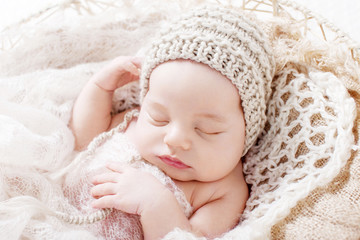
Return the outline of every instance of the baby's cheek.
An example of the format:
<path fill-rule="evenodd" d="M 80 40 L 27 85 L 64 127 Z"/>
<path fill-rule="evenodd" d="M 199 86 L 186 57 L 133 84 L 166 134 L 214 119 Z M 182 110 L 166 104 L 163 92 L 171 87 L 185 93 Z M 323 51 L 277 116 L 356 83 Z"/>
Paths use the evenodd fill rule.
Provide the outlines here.
<path fill-rule="evenodd" d="M 149 152 L 159 141 L 158 132 L 155 127 L 147 123 L 143 123 L 139 122 L 140 123 L 137 127 L 136 136 L 136 140 L 135 145 L 137 149 L 140 153 L 143 156 Z"/>

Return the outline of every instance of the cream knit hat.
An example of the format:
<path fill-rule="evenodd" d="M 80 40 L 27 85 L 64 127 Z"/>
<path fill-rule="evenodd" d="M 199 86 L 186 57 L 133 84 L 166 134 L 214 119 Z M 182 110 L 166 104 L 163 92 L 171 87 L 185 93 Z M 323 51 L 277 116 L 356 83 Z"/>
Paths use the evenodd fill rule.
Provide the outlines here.
<path fill-rule="evenodd" d="M 149 85 L 149 78 L 153 69 L 158 65 L 169 60 L 182 59 L 187 59 L 205 64 L 218 71 L 229 79 L 239 91 L 246 124 L 246 135 L 244 155 L 253 144 L 264 127 L 266 119 L 265 111 L 267 102 L 271 92 L 271 81 L 273 77 L 275 65 L 271 49 L 267 41 L 265 34 L 258 28 L 257 23 L 250 20 L 239 10 L 237 11 L 222 7 L 211 7 L 207 6 L 191 11 L 191 13 L 184 15 L 170 26 L 161 32 L 161 36 L 151 46 L 143 63 L 140 83 L 141 91 L 140 95 L 142 101 L 148 91 Z"/>

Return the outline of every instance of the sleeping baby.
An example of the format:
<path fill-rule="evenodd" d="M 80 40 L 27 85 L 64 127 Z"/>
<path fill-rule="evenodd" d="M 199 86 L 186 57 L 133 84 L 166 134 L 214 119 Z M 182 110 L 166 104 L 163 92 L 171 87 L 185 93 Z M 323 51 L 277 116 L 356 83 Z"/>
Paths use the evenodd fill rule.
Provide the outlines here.
<path fill-rule="evenodd" d="M 249 195 L 248 188 L 243 175 L 241 159 L 254 143 L 265 124 L 266 103 L 271 93 L 270 85 L 274 72 L 274 62 L 270 47 L 263 32 L 259 27 L 240 12 L 222 7 L 203 7 L 185 15 L 162 31 L 149 49 L 144 59 L 130 56 L 122 56 L 117 58 L 90 79 L 76 100 L 70 125 L 75 137 L 77 150 L 85 149 L 93 138 L 123 123 L 122 131 L 115 134 L 109 143 L 105 143 L 95 160 L 87 166 L 93 185 L 81 186 L 89 190 L 87 200 L 78 204 L 90 204 L 94 208 L 110 208 L 115 210 L 101 223 L 102 229 L 99 234 L 106 237 L 109 231 L 126 231 L 134 234 L 133 238 L 158 239 L 177 228 L 194 234 L 211 238 L 219 236 L 237 225 Z M 113 92 L 128 83 L 140 80 L 140 107 L 111 115 Z M 113 156 L 106 155 L 109 148 L 115 149 Z"/>

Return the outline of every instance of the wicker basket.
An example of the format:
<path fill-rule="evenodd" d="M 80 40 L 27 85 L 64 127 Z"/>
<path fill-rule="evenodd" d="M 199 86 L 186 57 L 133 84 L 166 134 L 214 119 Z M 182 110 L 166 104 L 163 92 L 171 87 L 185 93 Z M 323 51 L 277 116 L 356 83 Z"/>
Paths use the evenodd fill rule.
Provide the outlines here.
<path fill-rule="evenodd" d="M 328 41 L 333 43 L 346 45 L 351 53 L 355 61 L 359 62 L 360 50 L 360 44 L 356 42 L 335 25 L 319 15 L 294 1 L 280 0 L 246 0 L 230 1 L 218 0 L 220 4 L 229 3 L 236 5 L 249 12 L 255 12 L 260 16 L 268 17 L 269 16 L 287 16 L 293 19 L 298 28 L 302 28 L 304 36 L 311 38 Z M 132 3 L 129 1 L 115 1 L 111 0 L 106 1 L 96 0 L 64 0 L 63 3 L 50 6 L 16 23 L 4 28 L 0 35 L 1 40 L 0 47 L 1 52 L 9 49 L 14 48 L 20 44 L 28 34 L 34 33 L 37 25 L 46 24 L 51 24 L 55 21 L 66 21 L 72 18 L 87 15 L 101 14 L 111 9 L 121 8 Z"/>

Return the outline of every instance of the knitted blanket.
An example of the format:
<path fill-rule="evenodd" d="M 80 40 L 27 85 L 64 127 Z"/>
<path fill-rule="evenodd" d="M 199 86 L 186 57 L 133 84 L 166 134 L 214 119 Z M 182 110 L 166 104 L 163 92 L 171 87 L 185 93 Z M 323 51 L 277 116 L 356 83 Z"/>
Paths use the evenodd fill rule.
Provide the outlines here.
<path fill-rule="evenodd" d="M 313 238 L 359 239 L 360 235 L 360 190 L 360 158 L 357 153 L 359 119 L 356 104 L 360 103 L 359 67 L 344 50 L 332 45 L 315 45 L 303 38 L 292 26 L 291 19 L 284 17 L 263 23 L 277 54 L 277 73 L 272 86 L 273 91 L 268 106 L 266 126 L 257 143 L 244 158 L 244 170 L 251 192 L 246 208 L 237 227 L 225 234 L 222 239 L 296 239 Z M 74 100 L 88 79 L 110 59 L 119 55 L 142 54 L 142 46 L 147 45 L 156 34 L 156 30 L 172 15 L 191 7 L 186 1 L 164 6 L 155 1 L 146 8 L 137 8 L 136 2 L 111 15 L 89 16 L 67 26 L 43 26 L 21 46 L 0 55 L 0 234 L 6 239 L 100 239 L 92 228 L 100 228 L 101 223 L 70 224 L 55 213 L 81 213 L 78 203 L 72 202 L 63 186 L 75 187 L 67 179 L 81 154 L 73 151 L 74 139 L 68 125 Z M 138 86 L 134 84 L 117 91 L 114 100 L 114 113 L 138 104 Z M 164 239 L 197 239 L 192 234 L 176 229 L 167 235 Z M 90 158 L 94 157 L 101 146 L 94 144 L 86 154 Z M 111 137 L 105 134 L 102 143 L 110 141 Z"/>

